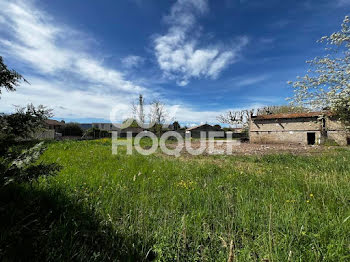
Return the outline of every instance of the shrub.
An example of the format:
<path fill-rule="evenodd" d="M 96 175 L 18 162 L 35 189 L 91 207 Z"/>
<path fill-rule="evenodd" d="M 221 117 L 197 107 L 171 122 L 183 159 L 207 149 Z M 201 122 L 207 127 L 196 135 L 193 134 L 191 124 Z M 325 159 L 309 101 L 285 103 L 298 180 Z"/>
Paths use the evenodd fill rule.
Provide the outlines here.
<path fill-rule="evenodd" d="M 83 130 L 78 123 L 68 123 L 63 126 L 60 131 L 61 132 L 63 136 L 82 136 L 83 134 Z"/>
<path fill-rule="evenodd" d="M 85 136 L 87 136 L 95 138 L 102 138 L 111 137 L 111 135 L 108 131 L 104 130 L 100 130 L 99 128 L 94 127 L 89 129 L 85 132 Z"/>
<path fill-rule="evenodd" d="M 60 170 L 60 166 L 54 163 L 50 164 L 40 163 L 34 164 L 45 150 L 44 142 L 40 142 L 34 146 L 29 148 L 25 150 L 17 156 L 17 151 L 14 155 L 15 159 L 14 160 L 9 152 L 5 157 L 0 158 L 0 188 L 5 185 L 11 184 L 12 183 L 31 182 L 35 180 L 41 176 L 47 176 L 54 175 Z"/>

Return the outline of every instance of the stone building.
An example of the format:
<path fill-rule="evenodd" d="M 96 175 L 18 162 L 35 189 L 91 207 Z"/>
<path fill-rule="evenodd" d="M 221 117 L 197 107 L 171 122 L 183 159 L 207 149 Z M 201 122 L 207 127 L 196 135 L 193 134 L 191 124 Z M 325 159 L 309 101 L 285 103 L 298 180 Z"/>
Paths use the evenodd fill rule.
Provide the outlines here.
<path fill-rule="evenodd" d="M 61 128 L 65 125 L 65 121 L 59 121 L 51 119 L 47 119 L 45 122 L 45 127 L 50 130 L 55 130 L 55 132 L 59 132 Z"/>
<path fill-rule="evenodd" d="M 349 133 L 347 133 L 343 125 L 334 117 L 330 113 L 316 112 L 309 113 L 278 114 L 270 115 L 253 116 L 250 121 L 250 125 L 249 134 L 251 143 L 294 143 L 308 145 L 321 144 L 326 138 L 333 140 L 340 145 L 349 145 L 350 137 Z"/>

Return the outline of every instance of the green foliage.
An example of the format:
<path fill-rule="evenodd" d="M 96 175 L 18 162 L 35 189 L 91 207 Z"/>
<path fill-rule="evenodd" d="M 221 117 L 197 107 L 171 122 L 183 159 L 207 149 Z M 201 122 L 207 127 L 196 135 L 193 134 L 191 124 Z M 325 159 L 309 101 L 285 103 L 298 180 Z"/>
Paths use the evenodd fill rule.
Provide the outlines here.
<path fill-rule="evenodd" d="M 181 127 L 178 121 L 176 121 L 172 124 L 175 131 L 178 130 L 182 129 L 181 128 Z"/>
<path fill-rule="evenodd" d="M 13 183 L 31 182 L 35 180 L 41 176 L 47 176 L 56 174 L 60 169 L 57 164 L 44 164 L 42 163 L 34 164 L 38 159 L 45 149 L 44 142 L 40 142 L 33 147 L 25 150 L 21 153 L 12 161 L 10 154 L 1 158 L 0 159 L 0 187 Z"/>
<path fill-rule="evenodd" d="M 215 129 L 220 131 L 222 129 L 220 125 L 217 124 L 217 125 L 212 126 L 215 128 Z"/>
<path fill-rule="evenodd" d="M 2 145 L 2 149 L 6 149 L 6 145 L 17 139 L 26 139 L 31 138 L 33 134 L 41 129 L 45 126 L 45 120 L 52 115 L 51 112 L 53 111 L 41 105 L 36 108 L 31 103 L 26 107 L 17 107 L 15 114 L 0 114 L 0 127 L 1 125 L 0 134 L 0 144 Z"/>
<path fill-rule="evenodd" d="M 155 123 L 149 130 L 155 134 L 159 137 L 162 135 L 163 127 L 163 126 L 164 125 L 160 124 Z"/>
<path fill-rule="evenodd" d="M 80 125 L 79 123 L 75 123 L 71 122 L 73 123 L 68 123 L 61 127 L 60 132 L 61 132 L 63 136 L 82 136 L 83 134 L 83 130 Z"/>
<path fill-rule="evenodd" d="M 56 162 L 63 167 L 58 176 L 41 179 L 33 185 L 33 191 L 48 194 L 62 207 L 58 213 L 54 207 L 54 218 L 48 217 L 48 222 L 39 230 L 45 234 L 36 242 L 29 242 L 28 246 L 53 259 L 67 260 L 102 261 L 111 256 L 116 260 L 141 261 L 156 254 L 157 261 L 228 261 L 230 241 L 234 243 L 235 261 L 289 261 L 345 261 L 349 259 L 350 207 L 348 202 L 350 177 L 350 151 L 345 149 L 311 156 L 299 156 L 286 154 L 262 156 L 203 156 L 175 159 L 159 155 L 143 156 L 138 154 L 126 155 L 123 148 L 118 149 L 118 155 L 111 155 L 111 139 L 103 139 L 91 141 L 68 141 L 52 143 L 40 159 L 44 163 Z M 98 217 L 98 226 L 87 227 L 84 221 L 89 224 L 90 217 Z M 2 231 L 8 237 L 14 226 L 12 221 L 11 227 Z M 39 208 L 43 203 L 32 205 Z M 81 210 L 89 211 L 82 215 Z M 114 242 L 113 248 L 102 248 L 109 247 Z M 9 243 L 4 237 L 2 241 Z"/>
<path fill-rule="evenodd" d="M 128 127 L 137 127 L 135 128 L 139 127 L 139 126 L 136 120 L 134 118 L 130 126 Z M 129 120 L 125 120 L 124 122 L 123 120 L 123 124 L 124 124 Z"/>
<path fill-rule="evenodd" d="M 85 134 L 83 135 L 95 138 L 102 138 L 109 137 L 111 136 L 109 132 L 105 130 L 101 130 L 98 128 L 94 127 L 89 129 L 85 132 Z"/>
<path fill-rule="evenodd" d="M 20 81 L 21 80 L 25 80 L 23 81 L 27 82 L 20 74 L 13 70 L 8 69 L 8 67 L 4 64 L 3 59 L 0 55 L 0 95 L 1 93 L 1 88 L 5 88 L 8 91 L 15 91 L 16 85 L 17 87 Z"/>
<path fill-rule="evenodd" d="M 87 130 L 86 129 L 85 136 L 94 137 L 94 138 L 99 137 L 99 135 L 101 130 L 99 128 L 93 127 L 91 128 Z"/>
<path fill-rule="evenodd" d="M 81 203 L 77 199 L 68 197 L 64 189 L 48 190 L 44 188 L 40 189 L 34 186 L 12 184 L 0 191 L 0 205 L 2 209 L 0 213 L 0 230 L 1 234 L 0 243 L 0 261 L 7 261 L 119 261 L 142 261 L 144 258 L 141 251 L 132 246 L 137 241 L 138 235 L 124 235 L 115 232 L 109 224 L 102 220 L 94 210 Z"/>
<path fill-rule="evenodd" d="M 350 73 L 349 69 L 350 63 L 350 19 L 347 15 L 342 23 L 341 30 L 330 35 L 330 36 L 323 36 L 319 42 L 327 44 L 326 50 L 330 53 L 320 58 L 319 57 L 307 62 L 310 66 L 309 74 L 302 77 L 298 77 L 298 80 L 294 82 L 288 82 L 293 86 L 295 96 L 291 99 L 293 104 L 304 106 L 315 109 L 320 110 L 325 108 L 329 108 L 340 116 L 343 121 L 348 124 L 349 116 L 349 106 L 350 88 L 349 84 L 350 78 Z"/>
<path fill-rule="evenodd" d="M 48 117 L 52 116 L 52 110 L 48 109 L 41 105 L 36 108 L 31 103 L 25 107 L 17 107 L 15 114 L 0 114 L 0 154 L 6 151 L 9 144 L 11 144 L 14 140 L 31 138 L 34 133 L 44 127 L 45 121 Z M 1 55 L 0 58 L 0 95 L 1 93 L 1 88 L 5 87 L 6 90 L 11 91 L 15 91 L 15 87 L 18 85 L 20 80 L 27 81 L 19 74 L 13 70 L 9 70 L 3 62 Z"/>

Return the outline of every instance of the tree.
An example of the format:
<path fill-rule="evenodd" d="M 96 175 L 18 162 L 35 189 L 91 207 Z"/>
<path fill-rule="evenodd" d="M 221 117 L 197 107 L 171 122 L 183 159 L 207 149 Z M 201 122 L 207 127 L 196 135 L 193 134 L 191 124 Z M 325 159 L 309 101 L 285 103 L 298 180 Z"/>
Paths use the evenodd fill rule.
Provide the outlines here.
<path fill-rule="evenodd" d="M 216 129 L 215 130 L 219 131 L 223 129 L 222 128 L 221 126 L 217 124 L 217 125 L 212 126 Z"/>
<path fill-rule="evenodd" d="M 52 110 L 40 105 L 37 108 L 31 104 L 26 107 L 17 107 L 14 114 L 0 114 L 0 188 L 11 183 L 20 182 L 30 182 L 42 175 L 55 175 L 60 168 L 57 164 L 34 164 L 45 149 L 43 142 L 27 150 L 20 152 L 16 149 L 18 142 L 22 143 L 25 147 L 23 140 L 30 138 L 39 130 L 45 126 L 45 120 L 52 116 Z M 27 81 L 19 74 L 13 70 L 9 70 L 3 62 L 2 56 L 0 58 L 0 95 L 3 87 L 8 91 L 14 91 L 20 80 Z"/>
<path fill-rule="evenodd" d="M 132 120 L 131 124 L 127 127 L 131 127 L 135 128 L 139 127 L 138 122 L 134 119 L 126 119 L 128 120 L 124 120 L 123 123 L 124 124 L 128 122 L 130 120 Z"/>
<path fill-rule="evenodd" d="M 251 117 L 254 113 L 254 109 L 249 109 L 251 110 L 230 111 L 229 111 L 224 114 L 218 116 L 217 119 L 220 123 L 222 123 L 237 126 L 243 126 L 241 127 L 246 128 L 249 126 L 249 122 Z"/>
<path fill-rule="evenodd" d="M 43 175 L 53 175 L 59 170 L 59 166 L 55 164 L 34 164 L 45 149 L 43 142 L 42 142 L 23 152 L 18 152 L 13 148 L 16 148 L 18 143 L 20 143 L 26 146 L 25 140 L 32 137 L 34 134 L 45 126 L 45 120 L 51 116 L 51 110 L 41 106 L 36 108 L 31 104 L 26 107 L 19 107 L 14 114 L 1 114 L 0 117 L 0 170 L 0 188 L 8 184 L 16 182 L 30 182 Z"/>
<path fill-rule="evenodd" d="M 0 140 L 8 142 L 12 141 L 16 139 L 23 139 L 32 138 L 33 134 L 41 129 L 45 127 L 45 120 L 52 116 L 52 110 L 45 107 L 41 105 L 36 108 L 34 105 L 30 104 L 25 107 L 17 107 L 15 114 L 0 114 L 0 127 L 1 125 L 0 134 Z"/>
<path fill-rule="evenodd" d="M 165 108 L 165 104 L 159 100 L 155 100 L 147 106 L 148 112 L 147 116 L 150 124 L 146 124 L 145 101 L 142 95 L 140 95 L 138 101 L 138 106 L 136 103 L 132 103 L 131 110 L 132 108 L 133 117 L 124 121 L 123 124 L 127 124 L 131 127 L 140 127 L 148 129 L 155 131 L 160 135 L 162 129 L 167 119 L 168 115 Z"/>
<path fill-rule="evenodd" d="M 80 125 L 79 123 L 67 123 L 61 128 L 60 132 L 61 132 L 63 136 L 82 136 L 83 134 L 83 130 Z"/>
<path fill-rule="evenodd" d="M 249 126 L 250 120 L 253 115 L 267 115 L 272 114 L 295 113 L 302 113 L 308 110 L 304 108 L 299 106 L 285 105 L 280 106 L 266 106 L 261 108 L 255 109 L 242 110 L 234 111 L 229 111 L 217 117 L 217 120 L 221 123 L 228 124 L 232 126 L 238 126 L 248 130 Z"/>
<path fill-rule="evenodd" d="M 181 129 L 181 127 L 178 121 L 176 121 L 172 124 L 173 126 L 173 130 L 176 130 L 174 131 Z"/>
<path fill-rule="evenodd" d="M 167 113 L 165 109 L 165 105 L 160 101 L 159 100 L 155 100 L 151 103 L 150 107 L 150 111 L 149 116 L 151 122 L 157 124 L 161 125 L 165 123 L 167 115 Z"/>
<path fill-rule="evenodd" d="M 22 76 L 14 70 L 11 70 L 4 64 L 3 59 L 0 55 L 0 95 L 1 93 L 1 88 L 5 88 L 8 91 L 13 91 L 17 90 L 15 89 L 18 85 L 21 80 L 23 80 L 28 83 Z"/>
<path fill-rule="evenodd" d="M 152 129 L 157 133 L 159 137 L 161 134 L 162 129 L 162 125 L 166 123 L 165 122 L 167 117 L 167 113 L 165 109 L 165 105 L 160 101 L 159 100 L 155 100 L 151 103 L 150 107 L 149 118 L 151 123 L 154 123 L 154 125 Z"/>
<path fill-rule="evenodd" d="M 311 68 L 305 76 L 296 78 L 299 80 L 287 82 L 294 88 L 294 97 L 290 99 L 292 104 L 307 107 L 312 109 L 321 110 L 325 108 L 331 109 L 345 123 L 349 123 L 350 119 L 350 63 L 350 19 L 347 15 L 342 24 L 341 30 L 330 35 L 322 37 L 318 42 L 327 44 L 326 50 L 331 52 L 323 57 L 319 57 L 307 62 Z"/>

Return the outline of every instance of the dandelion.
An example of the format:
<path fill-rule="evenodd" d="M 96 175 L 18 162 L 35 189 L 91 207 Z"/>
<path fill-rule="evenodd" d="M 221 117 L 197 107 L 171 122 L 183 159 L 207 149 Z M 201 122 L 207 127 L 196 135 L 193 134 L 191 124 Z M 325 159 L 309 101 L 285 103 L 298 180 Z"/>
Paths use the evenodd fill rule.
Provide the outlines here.
<path fill-rule="evenodd" d="M 310 196 L 311 198 L 315 196 L 311 193 Z"/>
<path fill-rule="evenodd" d="M 311 201 L 309 200 L 305 201 L 308 203 Z"/>
<path fill-rule="evenodd" d="M 183 180 L 181 180 L 178 184 L 178 186 L 182 187 L 186 189 L 192 189 L 193 187 L 192 188 L 193 182 L 191 181 L 187 182 Z"/>

